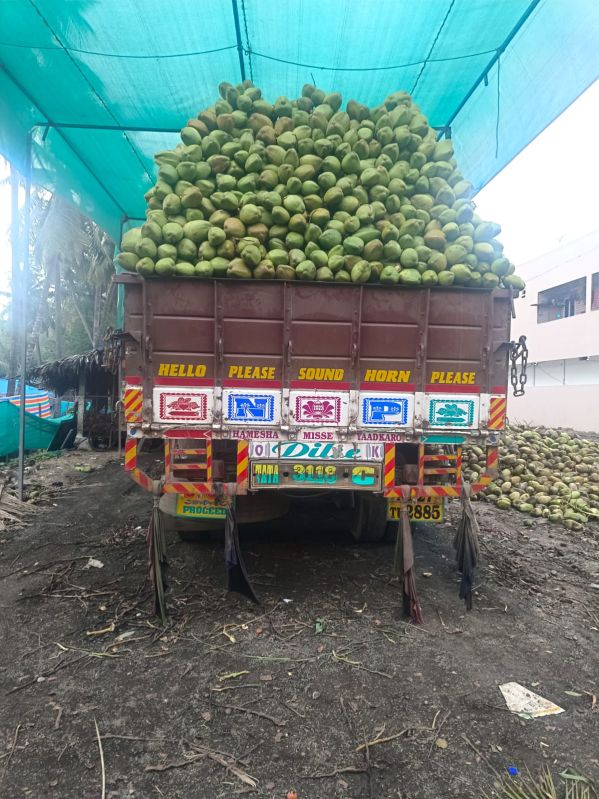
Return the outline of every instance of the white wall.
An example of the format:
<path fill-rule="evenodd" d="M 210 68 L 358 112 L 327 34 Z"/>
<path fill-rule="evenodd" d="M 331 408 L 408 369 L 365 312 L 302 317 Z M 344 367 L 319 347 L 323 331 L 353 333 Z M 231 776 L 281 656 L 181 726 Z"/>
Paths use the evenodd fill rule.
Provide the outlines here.
<path fill-rule="evenodd" d="M 527 282 L 525 296 L 515 300 L 516 319 L 512 322 L 512 338 L 517 339 L 522 334 L 526 335 L 529 352 L 528 378 L 524 397 L 508 397 L 508 417 L 512 423 L 528 423 L 553 427 L 564 427 L 599 433 L 599 310 L 591 310 L 592 290 L 592 274 L 599 272 L 599 229 L 586 236 L 518 266 L 516 270 Z M 538 324 L 537 317 L 538 293 L 584 276 L 587 280 L 585 313 Z"/>
<path fill-rule="evenodd" d="M 523 264 L 517 265 L 517 274 L 521 275 L 527 283 L 525 297 L 515 300 L 516 318 L 513 323 L 513 337 L 517 339 L 520 334 L 526 335 L 529 352 L 529 362 L 552 361 L 568 358 L 599 355 L 599 310 L 591 311 L 591 287 L 592 273 L 599 273 L 599 229 L 586 236 Z M 537 324 L 538 293 L 583 276 L 587 277 L 586 296 L 586 312 L 574 316 Z"/>
<path fill-rule="evenodd" d="M 569 359 L 532 363 L 528 365 L 527 373 L 528 377 L 527 386 L 538 387 L 550 387 L 565 386 L 590 385 L 599 387 L 599 356 L 595 356 L 587 360 Z"/>
<path fill-rule="evenodd" d="M 511 423 L 542 425 L 549 427 L 564 427 L 586 432 L 599 433 L 599 385 L 555 386 L 534 387 L 527 384 L 525 396 L 519 397 L 508 396 L 508 418 Z"/>

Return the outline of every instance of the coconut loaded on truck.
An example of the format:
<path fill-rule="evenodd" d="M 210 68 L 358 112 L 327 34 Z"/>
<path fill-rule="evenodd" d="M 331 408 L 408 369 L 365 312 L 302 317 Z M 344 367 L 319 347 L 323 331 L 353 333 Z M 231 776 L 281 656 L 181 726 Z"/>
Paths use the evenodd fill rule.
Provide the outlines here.
<path fill-rule="evenodd" d="M 489 484 L 497 469 L 497 433 L 504 427 L 513 293 L 523 287 L 496 238 L 500 226 L 480 220 L 470 199 L 472 188 L 458 170 L 450 139 L 440 140 L 406 93 L 395 93 L 374 110 L 352 101 L 340 112 L 341 97 L 306 85 L 299 100 L 268 103 L 248 81 L 236 87 L 220 84 L 221 99 L 183 127 L 180 146 L 157 155 L 158 180 L 147 193 L 147 223 L 124 234 L 118 261 L 125 271 L 117 277 L 125 292 L 125 343 L 123 402 L 128 431 L 124 466 L 135 480 L 155 495 L 157 507 L 171 516 L 204 520 L 246 520 L 273 518 L 286 512 L 292 492 L 331 492 L 350 512 L 352 533 L 359 540 L 379 540 L 400 515 L 436 522 L 443 518 L 443 498 L 463 496 L 462 447 L 472 441 L 486 450 L 486 463 L 467 495 Z M 138 445 L 143 438 L 164 439 L 164 469 L 160 479 L 148 477 L 138 461 Z"/>

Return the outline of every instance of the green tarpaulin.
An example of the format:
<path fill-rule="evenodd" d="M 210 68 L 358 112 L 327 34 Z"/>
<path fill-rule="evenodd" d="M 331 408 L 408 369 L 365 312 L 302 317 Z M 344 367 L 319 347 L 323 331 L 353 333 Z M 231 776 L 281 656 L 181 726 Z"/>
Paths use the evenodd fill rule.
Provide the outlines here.
<path fill-rule="evenodd" d="M 74 425 L 73 414 L 53 419 L 45 419 L 30 413 L 25 413 L 25 450 L 51 450 L 58 449 L 62 443 L 68 431 Z M 19 448 L 19 408 L 7 401 L 1 401 L 0 406 L 0 457 L 15 455 Z"/>
<path fill-rule="evenodd" d="M 117 237 L 121 217 L 143 217 L 145 207 L 143 195 L 154 179 L 153 153 L 176 144 L 177 134 L 145 130 L 177 128 L 216 98 L 218 82 L 252 78 L 271 101 L 280 95 L 297 98 L 305 81 L 372 105 L 397 88 L 410 91 L 434 126 L 451 126 L 461 171 L 480 188 L 599 76 L 599 1 L 589 0 L 381 0 L 360 3 L 355 0 L 214 0 L 208 3 L 196 0 L 60 0 L 5 0 L 0 3 L 0 152 L 23 167 L 27 132 L 37 122 L 76 126 L 34 129 L 34 180 L 69 198 Z M 80 129 L 79 125 L 110 125 L 114 130 Z"/>

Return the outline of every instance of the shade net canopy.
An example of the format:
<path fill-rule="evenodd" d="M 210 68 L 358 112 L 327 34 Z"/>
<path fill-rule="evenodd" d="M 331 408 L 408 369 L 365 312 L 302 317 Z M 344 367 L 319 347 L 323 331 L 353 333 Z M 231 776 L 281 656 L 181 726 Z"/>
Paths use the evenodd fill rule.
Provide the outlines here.
<path fill-rule="evenodd" d="M 0 4 L 0 152 L 19 168 L 26 168 L 27 132 L 33 127 L 33 181 L 71 200 L 117 238 L 121 219 L 143 218 L 145 210 L 144 194 L 155 180 L 154 153 L 178 143 L 177 129 L 216 99 L 218 82 L 252 79 L 270 102 L 281 96 L 298 97 L 305 82 L 373 106 L 394 90 L 409 90 L 434 127 L 450 127 L 461 171 L 479 190 L 599 76 L 599 3 L 595 0 L 386 0 L 360 3 L 353 0 L 210 0 L 178 0 L 175 4 L 156 0 L 6 0 Z M 81 126 L 111 126 L 110 130 Z"/>

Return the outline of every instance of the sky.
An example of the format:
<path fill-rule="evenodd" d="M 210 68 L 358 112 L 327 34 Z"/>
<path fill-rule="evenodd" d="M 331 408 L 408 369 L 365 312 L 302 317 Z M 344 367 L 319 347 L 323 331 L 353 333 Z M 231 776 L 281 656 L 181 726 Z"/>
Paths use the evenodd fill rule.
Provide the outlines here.
<path fill-rule="evenodd" d="M 599 128 L 599 81 L 597 81 L 490 182 L 476 195 L 477 213 L 485 219 L 499 222 L 502 227 L 501 240 L 508 258 L 517 266 L 599 228 L 599 145 L 597 141 Z"/>
<path fill-rule="evenodd" d="M 498 222 L 502 227 L 500 239 L 504 245 L 506 256 L 517 265 L 521 264 L 599 228 L 599 146 L 597 142 L 599 127 L 599 81 L 597 81 L 490 182 L 475 198 L 479 215 L 486 220 Z M 5 302 L 5 293 L 9 288 L 11 253 L 7 232 L 10 220 L 10 188 L 1 182 L 8 174 L 7 164 L 0 157 L 0 308 Z"/>

